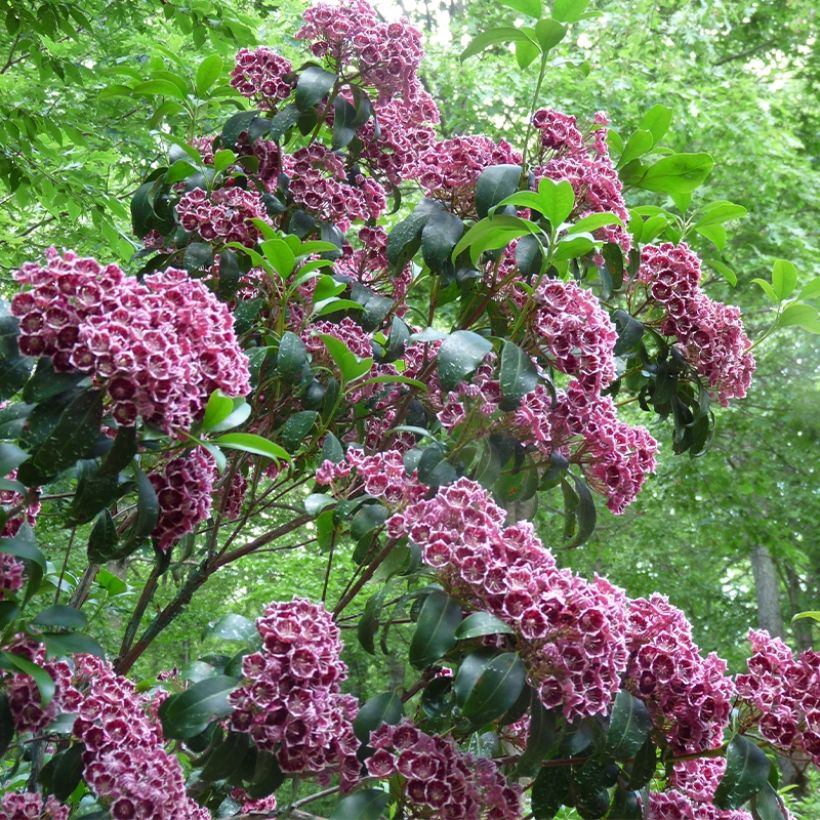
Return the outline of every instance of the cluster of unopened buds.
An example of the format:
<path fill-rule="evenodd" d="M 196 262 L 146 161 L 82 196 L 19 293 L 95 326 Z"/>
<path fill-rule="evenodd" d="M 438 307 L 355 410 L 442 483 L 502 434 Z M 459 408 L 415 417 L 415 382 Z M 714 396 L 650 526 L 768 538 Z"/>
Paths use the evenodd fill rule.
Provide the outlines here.
<path fill-rule="evenodd" d="M 248 733 L 258 749 L 275 753 L 282 771 L 290 773 L 315 773 L 326 779 L 333 772 L 338 773 L 345 789 L 358 781 L 360 765 L 356 754 L 359 744 L 353 732 L 352 721 L 357 712 L 357 699 L 340 693 L 340 683 L 347 677 L 347 667 L 340 659 L 341 645 L 338 628 L 322 605 L 295 597 L 292 602 L 271 603 L 257 621 L 257 629 L 262 640 L 262 649 L 244 657 L 242 669 L 246 681 L 229 696 L 234 709 L 230 724 L 235 731 Z"/>
<path fill-rule="evenodd" d="M 376 750 L 366 761 L 368 773 L 374 777 L 387 778 L 399 773 L 406 781 L 406 793 L 410 817 L 435 817 L 450 820 L 478 820 L 483 817 L 499 820 L 517 820 L 521 815 L 521 792 L 519 787 L 508 783 L 492 760 L 462 753 L 451 738 L 427 735 L 407 720 L 395 725 L 384 724 L 370 734 L 370 746 Z"/>
<path fill-rule="evenodd" d="M 140 415 L 146 423 L 168 433 L 189 428 L 203 410 L 210 394 L 217 388 L 231 396 L 243 396 L 250 390 L 248 362 L 237 341 L 230 312 L 202 283 L 191 279 L 186 272 L 172 268 L 144 277 L 142 282 L 127 276 L 115 264 L 103 266 L 95 260 L 50 249 L 45 267 L 27 262 L 16 274 L 17 281 L 30 287 L 12 298 L 12 312 L 20 321 L 19 350 L 26 356 L 50 356 L 56 371 L 88 373 L 96 386 L 106 391 L 114 419 L 123 426 L 133 426 Z"/>

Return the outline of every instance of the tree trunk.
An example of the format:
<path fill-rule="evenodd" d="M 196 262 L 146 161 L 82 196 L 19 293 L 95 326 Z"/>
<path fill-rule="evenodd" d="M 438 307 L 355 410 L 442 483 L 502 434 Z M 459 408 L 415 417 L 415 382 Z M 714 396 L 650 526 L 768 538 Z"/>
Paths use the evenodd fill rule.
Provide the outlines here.
<path fill-rule="evenodd" d="M 767 631 L 774 637 L 782 638 L 784 634 L 783 623 L 780 609 L 778 577 L 776 567 L 768 548 L 763 545 L 755 545 L 752 550 L 751 560 L 755 584 L 759 626 Z"/>
<path fill-rule="evenodd" d="M 803 591 L 799 577 L 792 564 L 786 563 L 785 568 L 786 573 L 787 589 L 791 614 L 793 616 L 802 610 L 801 601 Z M 805 619 L 800 619 L 793 622 L 791 627 L 794 638 L 800 651 L 813 649 L 812 621 Z"/>

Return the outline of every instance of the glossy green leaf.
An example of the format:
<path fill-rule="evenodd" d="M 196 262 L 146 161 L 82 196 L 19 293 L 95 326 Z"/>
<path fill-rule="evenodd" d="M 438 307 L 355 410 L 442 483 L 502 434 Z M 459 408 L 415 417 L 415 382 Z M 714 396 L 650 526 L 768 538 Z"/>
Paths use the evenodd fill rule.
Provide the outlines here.
<path fill-rule="evenodd" d="M 487 635 L 502 634 L 513 634 L 513 629 L 502 620 L 487 612 L 475 612 L 467 616 L 458 626 L 455 633 L 456 639 L 465 640 Z"/>
<path fill-rule="evenodd" d="M 651 718 L 648 710 L 643 702 L 625 690 L 620 690 L 616 696 L 613 704 L 607 736 L 607 747 L 614 757 L 619 760 L 624 760 L 634 757 L 640 749 L 649 735 L 651 727 Z"/>
<path fill-rule="evenodd" d="M 453 683 L 453 693 L 463 715 L 471 720 L 475 726 L 481 726 L 498 718 L 510 709 L 518 699 L 524 686 L 526 675 L 524 664 L 516 653 L 510 652 L 498 654 L 485 650 L 480 650 L 469 655 L 462 661 Z"/>
<path fill-rule="evenodd" d="M 452 213 L 445 211 L 430 214 L 421 230 L 421 246 L 423 259 L 433 272 L 440 272 L 449 260 L 452 251 L 464 233 L 464 226 L 462 220 Z"/>
<path fill-rule="evenodd" d="M 724 200 L 710 203 L 702 208 L 699 216 L 697 220 L 694 224 L 695 229 L 710 225 L 717 224 L 744 217 L 747 213 L 747 209 L 740 205 Z"/>
<path fill-rule="evenodd" d="M 29 458 L 28 454 L 14 444 L 6 443 L 0 443 L 0 476 L 5 476 Z"/>
<path fill-rule="evenodd" d="M 533 42 L 532 37 L 523 30 L 512 27 L 497 27 L 476 36 L 462 53 L 459 59 L 464 60 L 494 45 L 509 44 L 520 41 Z"/>
<path fill-rule="evenodd" d="M 383 724 L 394 725 L 398 724 L 403 716 L 403 705 L 400 698 L 394 692 L 385 692 L 370 698 L 361 706 L 353 723 L 354 732 L 362 744 L 367 744 L 371 732 Z"/>
<path fill-rule="evenodd" d="M 437 365 L 442 387 L 446 391 L 454 390 L 463 380 L 477 368 L 492 349 L 492 344 L 486 339 L 471 331 L 459 330 L 447 336 L 440 347 L 437 359 Z"/>
<path fill-rule="evenodd" d="M 0 652 L 0 666 L 5 669 L 24 673 L 33 679 L 38 689 L 40 697 L 40 704 L 44 709 L 52 702 L 56 689 L 55 682 L 47 671 L 40 666 L 25 658 L 12 652 Z"/>
<path fill-rule="evenodd" d="M 536 369 L 529 354 L 510 341 L 506 339 L 502 347 L 499 369 L 499 379 L 502 396 L 509 402 L 515 404 L 525 395 L 535 389 L 539 380 Z"/>
<path fill-rule="evenodd" d="M 233 710 L 227 697 L 238 686 L 238 681 L 234 678 L 222 675 L 200 681 L 181 693 L 170 697 L 163 702 L 158 710 L 166 739 L 186 739 L 194 736 L 204 730 L 213 719 L 225 717 Z"/>
<path fill-rule="evenodd" d="M 61 605 L 52 605 L 41 611 L 32 619 L 31 624 L 40 627 L 58 627 L 69 630 L 80 629 L 84 628 L 87 624 L 87 618 L 83 612 L 71 606 Z"/>
<path fill-rule="evenodd" d="M 792 816 L 787 809 L 782 799 L 777 793 L 770 783 L 766 783 L 751 799 L 749 806 L 755 820 L 789 820 Z"/>
<path fill-rule="evenodd" d="M 588 5 L 590 0 L 554 0 L 552 11 L 552 16 L 557 20 L 564 22 L 576 22 L 581 19 Z"/>
<path fill-rule="evenodd" d="M 531 793 L 531 807 L 534 820 L 551 820 L 562 806 L 569 801 L 571 782 L 570 767 L 558 767 L 556 768 L 542 768 L 538 773 L 533 783 Z"/>
<path fill-rule="evenodd" d="M 525 748 L 523 753 L 516 762 L 515 772 L 517 777 L 530 777 L 536 775 L 542 762 L 556 743 L 559 737 L 558 726 L 558 718 L 555 710 L 547 711 L 541 701 L 539 694 L 534 688 L 530 690 L 530 724 Z"/>
<path fill-rule="evenodd" d="M 682 153 L 668 156 L 651 165 L 644 173 L 639 182 L 639 187 L 652 191 L 664 193 L 690 193 L 703 184 L 710 173 L 714 164 L 712 159 L 708 154 L 700 153 Z"/>
<path fill-rule="evenodd" d="M 205 412 L 202 421 L 202 428 L 204 432 L 210 431 L 215 426 L 226 419 L 230 415 L 234 408 L 234 404 L 233 399 L 225 395 L 219 390 L 214 390 L 211 394 L 206 405 Z"/>
<path fill-rule="evenodd" d="M 498 0 L 501 4 L 521 13 L 537 19 L 541 17 L 542 11 L 542 5 L 541 0 Z"/>
<path fill-rule="evenodd" d="M 456 643 L 455 631 L 462 619 L 461 606 L 444 592 L 436 590 L 427 595 L 421 608 L 409 650 L 409 662 L 417 668 L 421 669 L 442 658 Z"/>
<path fill-rule="evenodd" d="M 715 805 L 724 809 L 737 809 L 767 784 L 771 764 L 765 753 L 751 741 L 741 735 L 736 735 L 729 744 L 726 755 L 726 770 L 716 790 L 714 801 Z"/>
<path fill-rule="evenodd" d="M 75 632 L 66 632 L 62 633 L 45 633 L 41 636 L 47 650 L 47 657 L 67 657 L 79 653 L 94 655 L 101 658 L 105 658 L 105 651 L 97 640 L 87 635 Z"/>
<path fill-rule="evenodd" d="M 202 60 L 197 68 L 195 79 L 195 88 L 197 96 L 201 97 L 205 96 L 206 92 L 210 89 L 219 77 L 223 70 L 222 59 L 219 55 L 213 54 Z"/>
<path fill-rule="evenodd" d="M 232 613 L 223 616 L 214 623 L 206 627 L 203 633 L 203 639 L 210 638 L 216 638 L 224 641 L 235 642 L 247 642 L 256 638 L 258 634 L 254 622 L 244 616 Z"/>
<path fill-rule="evenodd" d="M 820 333 L 820 321 L 817 309 L 810 305 L 803 303 L 791 303 L 785 307 L 779 318 L 778 323 L 779 327 L 786 327 L 795 326 L 800 327 L 812 333 Z"/>
<path fill-rule="evenodd" d="M 18 529 L 14 536 L 4 538 L 0 538 L 0 553 L 23 559 L 32 562 L 37 565 L 44 571 L 46 567 L 46 558 L 37 546 L 34 531 L 28 523 L 24 522 Z"/>
<path fill-rule="evenodd" d="M 553 48 L 563 39 L 567 32 L 566 27 L 562 26 L 556 19 L 546 18 L 542 18 L 536 22 L 534 26 L 536 39 L 543 53 L 550 51 Z"/>
<path fill-rule="evenodd" d="M 649 109 L 643 116 L 640 121 L 638 127 L 639 129 L 649 131 L 652 135 L 656 144 L 665 135 L 669 128 L 672 118 L 672 110 L 662 104 L 656 104 Z"/>
<path fill-rule="evenodd" d="M 522 169 L 520 165 L 505 164 L 486 167 L 480 174 L 476 183 L 475 194 L 476 209 L 479 217 L 485 217 L 489 209 L 517 191 L 521 180 Z"/>
<path fill-rule="evenodd" d="M 647 130 L 639 129 L 630 136 L 625 145 L 618 162 L 618 167 L 623 167 L 634 160 L 643 156 L 651 150 L 655 144 L 655 140 L 651 132 Z"/>
<path fill-rule="evenodd" d="M 227 433 L 214 439 L 214 443 L 224 448 L 238 450 L 265 457 L 277 461 L 290 461 L 290 454 L 279 445 L 259 435 L 248 433 Z"/>
<path fill-rule="evenodd" d="M 779 259 L 774 262 L 771 279 L 773 288 L 779 299 L 783 300 L 789 297 L 794 291 L 797 285 L 798 274 L 796 268 L 790 261 L 783 259 Z"/>
<path fill-rule="evenodd" d="M 305 410 L 290 415 L 281 429 L 281 439 L 284 446 L 288 451 L 296 451 L 301 445 L 309 443 L 313 431 L 319 418 L 319 413 L 312 410 Z"/>
<path fill-rule="evenodd" d="M 538 188 L 539 210 L 549 221 L 554 229 L 566 221 L 572 211 L 575 201 L 575 195 L 571 184 L 565 180 L 555 182 L 547 177 L 539 182 Z"/>
<path fill-rule="evenodd" d="M 302 71 L 297 81 L 295 99 L 296 106 L 302 111 L 312 108 L 330 92 L 336 80 L 335 75 L 316 65 L 310 65 Z"/>

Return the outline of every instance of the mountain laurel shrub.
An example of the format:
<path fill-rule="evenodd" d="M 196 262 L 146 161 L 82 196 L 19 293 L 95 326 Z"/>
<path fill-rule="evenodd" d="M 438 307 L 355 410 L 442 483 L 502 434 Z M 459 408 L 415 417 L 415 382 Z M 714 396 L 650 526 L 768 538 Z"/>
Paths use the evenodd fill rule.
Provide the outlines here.
<path fill-rule="evenodd" d="M 566 805 L 585 818 L 787 818 L 776 788 L 775 753 L 805 766 L 820 763 L 820 654 L 795 655 L 779 640 L 753 630 L 747 671 L 733 678 L 719 656 L 701 653 L 686 617 L 661 594 L 634 600 L 603 577 L 584 578 L 559 565 L 530 522 L 542 497 L 564 504 L 564 531 L 549 533 L 552 546 L 578 546 L 591 535 L 599 502 L 620 515 L 654 470 L 660 437 L 676 453 L 702 454 L 710 440 L 716 410 L 744 397 L 756 366 L 739 310 L 709 296 L 706 270 L 734 278 L 723 261 L 694 252 L 745 211 L 727 200 L 689 206 L 714 164 L 708 154 L 673 154 L 661 146 L 671 112 L 655 105 L 627 140 L 610 131 L 603 112 L 589 122 L 538 105 L 549 53 L 583 12 L 584 2 L 555 2 L 553 16 L 540 18 L 539 3 L 506 3 L 535 20 L 479 35 L 463 56 L 512 41 L 520 67 L 536 66 L 539 92 L 508 143 L 479 135 L 437 136 L 438 110 L 418 76 L 421 35 L 406 22 L 388 23 L 360 1 L 308 8 L 296 37 L 309 54 L 298 68 L 271 48 L 241 49 L 229 78 L 239 109 L 218 132 L 178 145 L 138 188 L 131 203 L 139 273 L 56 249 L 18 269 L 18 290 L 2 315 L 0 587 L 0 735 L 7 787 L 0 801 L 0 818 L 199 818 L 273 814 L 333 796 L 332 818 L 550 818 Z M 272 601 L 254 624 L 235 614 L 219 620 L 211 634 L 239 645 L 182 675 L 164 670 L 137 684 L 127 674 L 159 635 L 225 566 L 288 539 L 327 557 L 322 600 Z M 155 561 L 111 657 L 86 632 L 88 602 L 113 599 L 124 586 L 105 566 L 140 552 Z M 375 657 L 400 654 L 406 662 L 406 683 L 362 701 L 350 690 L 343 650 L 351 641 Z M 808 306 L 793 300 L 794 268 L 780 261 L 766 286 L 780 304 L 780 324 L 806 324 Z M 66 547 L 36 537 L 40 506 L 58 497 Z M 191 569 L 165 607 L 151 605 L 160 578 L 183 552 Z M 200 97 L 219 79 L 219 63 L 207 58 L 195 74 Z M 87 569 L 78 580 L 65 573 L 70 549 L 87 551 Z M 308 795 L 277 804 L 277 788 L 297 779 Z M 658 193 L 658 205 L 626 206 L 629 189 Z M 184 93 L 166 79 L 150 89 L 172 99 Z"/>

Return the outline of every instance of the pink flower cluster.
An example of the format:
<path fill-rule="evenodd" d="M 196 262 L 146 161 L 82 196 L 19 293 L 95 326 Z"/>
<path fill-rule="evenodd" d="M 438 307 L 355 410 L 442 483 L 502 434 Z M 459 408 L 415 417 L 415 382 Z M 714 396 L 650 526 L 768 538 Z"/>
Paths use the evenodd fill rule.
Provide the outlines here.
<path fill-rule="evenodd" d="M 83 759 L 85 781 L 107 808 L 113 820 L 135 820 L 139 818 L 158 820 L 208 820 L 211 814 L 188 797 L 185 790 L 185 776 L 177 758 L 165 751 L 163 734 L 159 723 L 145 712 L 149 702 L 137 693 L 135 685 L 124 677 L 115 674 L 110 664 L 92 656 L 78 655 L 75 659 L 77 666 L 77 684 L 82 690 L 82 696 L 78 711 L 73 730 L 84 746 Z M 155 698 L 150 705 L 157 706 Z"/>
<path fill-rule="evenodd" d="M 80 695 L 72 684 L 72 669 L 65 660 L 51 660 L 46 663 L 44 647 L 26 636 L 18 635 L 5 650 L 35 663 L 45 669 L 55 683 L 55 694 L 47 707 L 43 708 L 39 691 L 33 678 L 23 672 L 16 672 L 5 678 L 4 683 L 16 731 L 38 733 L 52 722 L 62 713 L 76 711 L 80 701 Z"/>
<path fill-rule="evenodd" d="M 405 778 L 409 817 L 436 817 L 445 820 L 478 820 L 483 817 L 499 820 L 517 820 L 521 815 L 521 791 L 519 786 L 507 782 L 492 760 L 462 753 L 450 737 L 432 736 L 421 731 L 406 719 L 396 726 L 383 724 L 371 733 L 370 744 L 376 751 L 365 761 L 370 776 L 385 778 L 398 774 Z"/>
<path fill-rule="evenodd" d="M 16 274 L 17 281 L 32 287 L 13 296 L 12 313 L 20 319 L 19 348 L 24 355 L 51 357 L 57 371 L 77 371 L 90 374 L 96 386 L 107 390 L 113 416 L 121 425 L 132 426 L 140 415 L 145 422 L 168 433 L 189 428 L 203 410 L 209 396 L 217 387 L 230 396 L 243 396 L 250 390 L 248 362 L 238 345 L 230 312 L 199 282 L 191 280 L 184 271 L 172 268 L 145 277 L 143 282 L 125 275 L 117 265 L 102 266 L 95 259 L 81 258 L 69 250 L 62 258 L 55 249 L 48 250 L 46 267 L 27 262 Z"/>
<path fill-rule="evenodd" d="M 583 444 L 572 453 L 572 460 L 580 462 L 584 467 L 586 475 L 593 487 L 607 497 L 607 505 L 614 514 L 621 514 L 636 497 L 648 474 L 655 471 L 658 443 L 644 427 L 628 425 L 618 419 L 615 404 L 610 396 L 591 395 L 579 382 L 573 381 L 565 392 L 561 392 L 553 420 L 553 437 L 560 442 L 569 436 L 582 436 Z"/>
<path fill-rule="evenodd" d="M 238 787 L 231 790 L 230 797 L 240 804 L 240 812 L 243 814 L 266 814 L 274 811 L 277 807 L 277 802 L 275 794 L 259 799 L 251 799 L 244 789 Z"/>
<path fill-rule="evenodd" d="M 39 491 L 34 490 L 34 498 L 21 512 L 7 519 L 0 529 L 0 538 L 11 538 L 16 534 L 22 524 L 26 522 L 32 526 L 34 526 L 41 507 L 39 499 Z M 0 506 L 8 508 L 15 507 L 24 500 L 24 496 L 13 489 L 0 489 Z M 18 474 L 16 469 L 4 476 L 10 480 L 14 480 Z M 2 409 L 2 403 L 0 403 L 0 409 Z"/>
<path fill-rule="evenodd" d="M 25 566 L 23 562 L 9 555 L 4 554 L 0 554 L 0 601 L 15 593 L 23 586 Z"/>
<path fill-rule="evenodd" d="M 404 99 L 393 99 L 375 102 L 374 108 L 378 129 L 373 120 L 368 121 L 357 133 L 363 144 L 362 158 L 372 170 L 383 175 L 392 185 L 399 185 L 402 181 L 418 177 L 423 169 L 420 156 L 435 143 L 435 132 L 433 126 L 440 121 L 439 111 L 432 97 L 420 87 L 410 96 Z"/>
<path fill-rule="evenodd" d="M 591 392 L 597 393 L 612 382 L 616 375 L 614 350 L 618 337 L 614 324 L 595 295 L 572 281 L 546 280 L 533 292 L 534 306 L 530 324 L 530 331 L 539 347 L 546 347 L 550 360 L 559 371 L 576 377 L 580 385 Z"/>
<path fill-rule="evenodd" d="M 326 776 L 337 770 L 344 786 L 349 787 L 358 780 L 360 767 L 356 754 L 359 744 L 354 734 L 351 722 L 357 711 L 357 699 L 340 693 L 340 683 L 347 677 L 347 667 L 340 659 L 341 645 L 338 628 L 322 605 L 296 597 L 290 602 L 276 602 L 269 605 L 256 623 L 262 641 L 262 649 L 245 657 L 243 661 L 244 684 L 229 696 L 235 710 L 230 717 L 233 730 L 249 733 L 257 748 L 276 753 L 282 772 L 311 772 Z"/>
<path fill-rule="evenodd" d="M 729 719 L 735 688 L 731 679 L 726 676 L 726 663 L 713 652 L 703 659 L 692 637 L 691 626 L 681 611 L 671 605 L 664 596 L 655 593 L 648 599 L 634 599 L 630 605 L 628 619 L 628 643 L 630 655 L 624 686 L 646 704 L 658 729 L 664 733 L 673 751 L 680 753 L 695 753 L 718 747 Z"/>
<path fill-rule="evenodd" d="M 661 820 L 752 820 L 752 815 L 744 810 L 722 810 L 713 805 L 714 794 L 726 768 L 726 759 L 722 757 L 715 758 L 700 758 L 675 762 L 668 779 L 668 790 L 661 793 L 649 793 L 651 817 Z"/>
<path fill-rule="evenodd" d="M 357 323 L 348 317 L 344 317 L 340 322 L 333 322 L 326 320 L 319 321 L 309 325 L 302 334 L 302 340 L 311 356 L 321 359 L 329 359 L 329 354 L 321 335 L 329 335 L 341 341 L 357 356 L 361 358 L 371 357 L 373 353 L 370 337 Z"/>
<path fill-rule="evenodd" d="M 806 650 L 796 657 L 781 639 L 772 637 L 764 630 L 750 630 L 749 637 L 753 653 L 748 662 L 748 673 L 739 675 L 736 680 L 738 694 L 758 716 L 760 734 L 785 753 L 805 753 L 820 767 L 820 652 Z"/>
<path fill-rule="evenodd" d="M 533 116 L 533 125 L 542 133 L 538 165 L 534 170 L 536 182 L 545 177 L 554 181 L 567 180 L 572 185 L 576 200 L 573 215 L 577 219 L 597 212 L 612 212 L 626 224 L 629 218 L 622 194 L 623 186 L 608 153 L 606 142 L 606 118 L 602 115 L 596 115 L 597 128 L 593 131 L 593 142 L 590 146 L 577 126 L 575 117 L 548 109 L 541 109 Z M 632 246 L 629 233 L 622 226 L 606 226 L 594 232 L 602 241 L 618 243 L 625 252 Z"/>
<path fill-rule="evenodd" d="M 229 185 L 214 190 L 209 197 L 205 190 L 197 188 L 183 195 L 177 204 L 176 209 L 180 224 L 188 232 L 197 233 L 206 241 L 238 242 L 249 247 L 253 247 L 261 235 L 252 222 L 254 218 L 269 221 L 261 196 L 258 192 L 244 189 L 234 185 Z"/>
<path fill-rule="evenodd" d="M 486 490 L 476 483 L 463 478 L 437 492 L 433 498 L 415 502 L 388 520 L 387 531 L 391 537 L 407 536 L 421 548 L 424 561 L 436 570 L 442 583 L 451 594 L 463 600 L 468 609 L 490 612 L 514 628 L 519 653 L 528 666 L 529 678 L 547 709 L 561 706 L 567 719 L 605 713 L 620 684 L 620 677 L 626 667 L 626 599 L 623 592 L 599 577 L 590 583 L 558 567 L 527 521 L 504 528 L 505 512 L 494 503 Z"/>
<path fill-rule="evenodd" d="M 152 473 L 149 478 L 157 494 L 160 510 L 159 520 L 151 536 L 161 550 L 167 551 L 183 536 L 193 531 L 200 522 L 206 520 L 211 511 L 213 485 L 216 469 L 216 465 L 212 455 L 202 447 L 198 447 L 167 463 L 162 471 Z"/>
<path fill-rule="evenodd" d="M 336 74 L 346 68 L 358 70 L 362 84 L 374 87 L 382 98 L 398 94 L 407 95 L 417 86 L 416 73 L 422 57 L 421 34 L 405 20 L 393 23 L 382 22 L 373 7 L 362 0 L 352 0 L 338 5 L 319 3 L 307 9 L 304 14 L 304 25 L 295 35 L 297 39 L 313 41 L 310 47 L 314 56 L 327 59 Z"/>
<path fill-rule="evenodd" d="M 252 51 L 243 47 L 236 55 L 235 66 L 231 73 L 231 85 L 244 96 L 255 100 L 261 109 L 275 110 L 277 103 L 283 101 L 291 94 L 293 83 L 289 76 L 292 72 L 292 66 L 290 62 L 276 53 L 272 48 L 260 47 Z"/>
<path fill-rule="evenodd" d="M 43 800 L 43 796 L 35 792 L 23 792 L 13 793 L 7 792 L 0 797 L 0 820 L 68 820 L 70 813 L 70 807 L 62 806 L 52 794 Z"/>
<path fill-rule="evenodd" d="M 665 318 L 660 330 L 667 335 L 675 336 L 683 349 L 688 360 L 706 380 L 721 405 L 726 406 L 731 399 L 745 397 L 756 365 L 750 350 L 750 342 L 745 333 L 739 309 L 710 299 L 700 288 L 700 261 L 684 242 L 677 245 L 665 243 L 659 246 L 648 245 L 641 249 L 641 264 L 637 279 L 647 286 L 648 295 L 665 310 Z"/>
<path fill-rule="evenodd" d="M 327 460 L 321 464 L 316 474 L 316 482 L 323 486 L 332 486 L 336 494 L 340 491 L 342 482 L 356 488 L 361 487 L 369 496 L 384 499 L 386 503 L 394 506 L 411 503 L 423 497 L 428 489 L 419 482 L 415 470 L 411 476 L 407 474 L 401 452 L 394 449 L 366 456 L 364 451 L 352 446 L 347 452 L 345 459 L 338 463 Z"/>
<path fill-rule="evenodd" d="M 442 202 L 449 208 L 463 217 L 475 216 L 474 188 L 480 174 L 487 167 L 503 164 L 520 164 L 522 155 L 503 139 L 497 143 L 487 136 L 457 136 L 434 144 L 419 156 L 419 182 L 428 195 Z"/>
<path fill-rule="evenodd" d="M 234 521 L 240 518 L 242 509 L 242 505 L 248 489 L 248 479 L 237 469 L 232 476 L 230 484 L 227 489 L 224 505 L 224 515 L 227 521 Z"/>
<path fill-rule="evenodd" d="M 358 173 L 350 177 L 340 156 L 319 143 L 315 143 L 284 157 L 283 170 L 290 177 L 289 192 L 295 201 L 320 219 L 336 223 L 343 230 L 347 230 L 354 219 L 365 221 L 378 218 L 386 209 L 386 197 L 383 187 L 373 179 Z"/>

